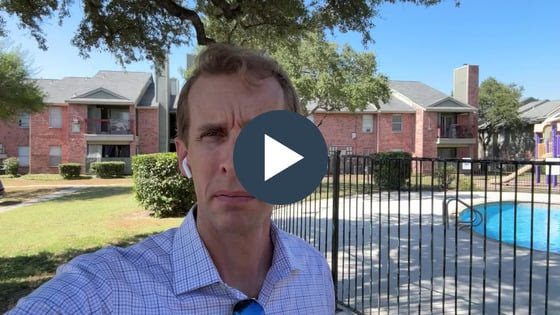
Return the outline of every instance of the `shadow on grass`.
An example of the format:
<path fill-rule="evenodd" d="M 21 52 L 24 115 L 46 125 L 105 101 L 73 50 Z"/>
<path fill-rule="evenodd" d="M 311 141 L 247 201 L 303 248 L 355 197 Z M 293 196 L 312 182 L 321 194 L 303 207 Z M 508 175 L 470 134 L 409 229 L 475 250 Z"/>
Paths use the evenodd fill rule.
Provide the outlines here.
<path fill-rule="evenodd" d="M 33 255 L 28 256 L 0 257 L 0 313 L 3 313 L 14 307 L 19 299 L 27 295 L 44 283 L 53 277 L 58 266 L 67 262 L 79 255 L 96 251 L 103 247 L 94 247 L 86 249 L 73 249 L 60 253 L 43 252 Z M 120 240 L 110 244 L 122 247 L 131 245 L 155 233 L 147 233 Z"/>
<path fill-rule="evenodd" d="M 0 207 L 7 206 L 9 206 L 19 204 L 23 201 L 20 200 L 2 200 L 4 201 L 0 201 Z"/>
<path fill-rule="evenodd" d="M 87 200 L 103 198 L 120 195 L 128 195 L 133 193 L 132 187 L 128 186 L 111 186 L 109 187 L 93 187 L 81 188 L 77 191 L 71 194 L 66 195 L 52 200 L 51 202 L 61 202 L 83 200 Z"/>
<path fill-rule="evenodd" d="M 80 175 L 77 177 L 67 178 L 66 180 L 72 181 L 73 180 L 79 180 L 88 179 L 92 179 L 95 177 L 92 175 Z M 63 179 L 62 176 L 61 179 Z"/>

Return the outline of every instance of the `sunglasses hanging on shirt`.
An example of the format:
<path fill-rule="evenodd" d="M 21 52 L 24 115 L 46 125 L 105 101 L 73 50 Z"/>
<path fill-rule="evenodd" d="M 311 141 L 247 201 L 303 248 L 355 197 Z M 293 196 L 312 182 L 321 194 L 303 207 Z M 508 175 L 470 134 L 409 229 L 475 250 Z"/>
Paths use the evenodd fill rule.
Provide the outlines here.
<path fill-rule="evenodd" d="M 255 299 L 246 299 L 238 302 L 234 305 L 233 310 L 233 315 L 263 315 L 265 314 L 264 309 Z"/>

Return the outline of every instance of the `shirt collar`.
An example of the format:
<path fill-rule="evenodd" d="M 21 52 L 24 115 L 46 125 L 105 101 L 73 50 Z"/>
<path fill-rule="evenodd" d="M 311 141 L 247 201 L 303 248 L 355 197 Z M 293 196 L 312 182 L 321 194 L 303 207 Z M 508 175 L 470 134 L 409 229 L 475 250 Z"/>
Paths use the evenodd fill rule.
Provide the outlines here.
<path fill-rule="evenodd" d="M 176 232 L 174 237 L 173 246 L 172 260 L 174 284 L 174 288 L 177 295 L 191 291 L 210 285 L 223 282 L 211 258 L 207 249 L 203 243 L 198 232 L 194 215 L 197 209 L 196 203 L 189 211 L 186 218 Z M 303 263 L 302 258 L 295 255 L 301 245 L 290 235 L 271 224 L 271 236 L 274 250 L 272 264 L 268 272 L 266 282 L 273 284 L 282 279 L 299 270 L 303 270 Z"/>
<path fill-rule="evenodd" d="M 174 283 L 174 288 L 177 295 L 194 290 L 216 283 L 222 282 L 221 278 L 206 248 L 201 239 L 197 229 L 194 214 L 197 208 L 196 203 L 189 211 L 186 218 L 176 232 L 174 237 L 173 246 L 172 260 Z"/>

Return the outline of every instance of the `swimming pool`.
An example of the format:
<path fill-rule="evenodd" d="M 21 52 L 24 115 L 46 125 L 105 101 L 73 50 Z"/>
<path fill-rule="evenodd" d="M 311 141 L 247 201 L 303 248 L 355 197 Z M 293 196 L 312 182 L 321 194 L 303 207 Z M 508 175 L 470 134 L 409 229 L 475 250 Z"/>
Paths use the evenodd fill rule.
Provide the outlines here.
<path fill-rule="evenodd" d="M 502 234 L 501 241 L 513 245 L 514 243 L 514 202 L 501 202 L 501 208 L 499 202 L 482 204 L 472 207 L 479 212 L 482 217 L 486 216 L 486 224 L 480 224 L 473 227 L 474 231 L 484 236 L 484 226 L 486 225 L 486 233 L 487 237 L 499 241 L 500 217 L 500 207 L 502 210 Z M 533 226 L 533 249 L 544 251 L 547 249 L 547 219 L 548 204 L 534 203 Z M 531 248 L 531 203 L 517 203 L 517 218 L 516 245 L 522 247 Z M 556 205 L 550 205 L 550 251 L 560 253 L 560 206 Z M 460 221 L 470 221 L 471 213 L 470 209 L 465 209 L 459 214 Z M 485 220 L 478 220 L 482 222 Z"/>

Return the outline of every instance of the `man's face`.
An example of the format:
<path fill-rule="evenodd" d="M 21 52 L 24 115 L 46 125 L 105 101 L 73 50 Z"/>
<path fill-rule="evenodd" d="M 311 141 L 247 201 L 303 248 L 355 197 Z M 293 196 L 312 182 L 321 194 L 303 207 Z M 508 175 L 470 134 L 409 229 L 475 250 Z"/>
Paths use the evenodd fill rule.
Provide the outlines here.
<path fill-rule="evenodd" d="M 181 141 L 177 141 L 177 153 L 180 162 L 186 155 L 192 173 L 198 205 L 197 225 L 215 231 L 229 231 L 237 233 L 261 227 L 270 219 L 272 205 L 259 201 L 248 194 L 237 179 L 233 163 L 233 153 L 236 140 L 243 126 L 259 114 L 274 110 L 285 109 L 283 91 L 278 82 L 273 78 L 262 79 L 257 86 L 249 86 L 240 75 L 234 75 L 201 75 L 193 85 L 188 98 L 190 122 L 188 133 L 188 149 Z"/>

